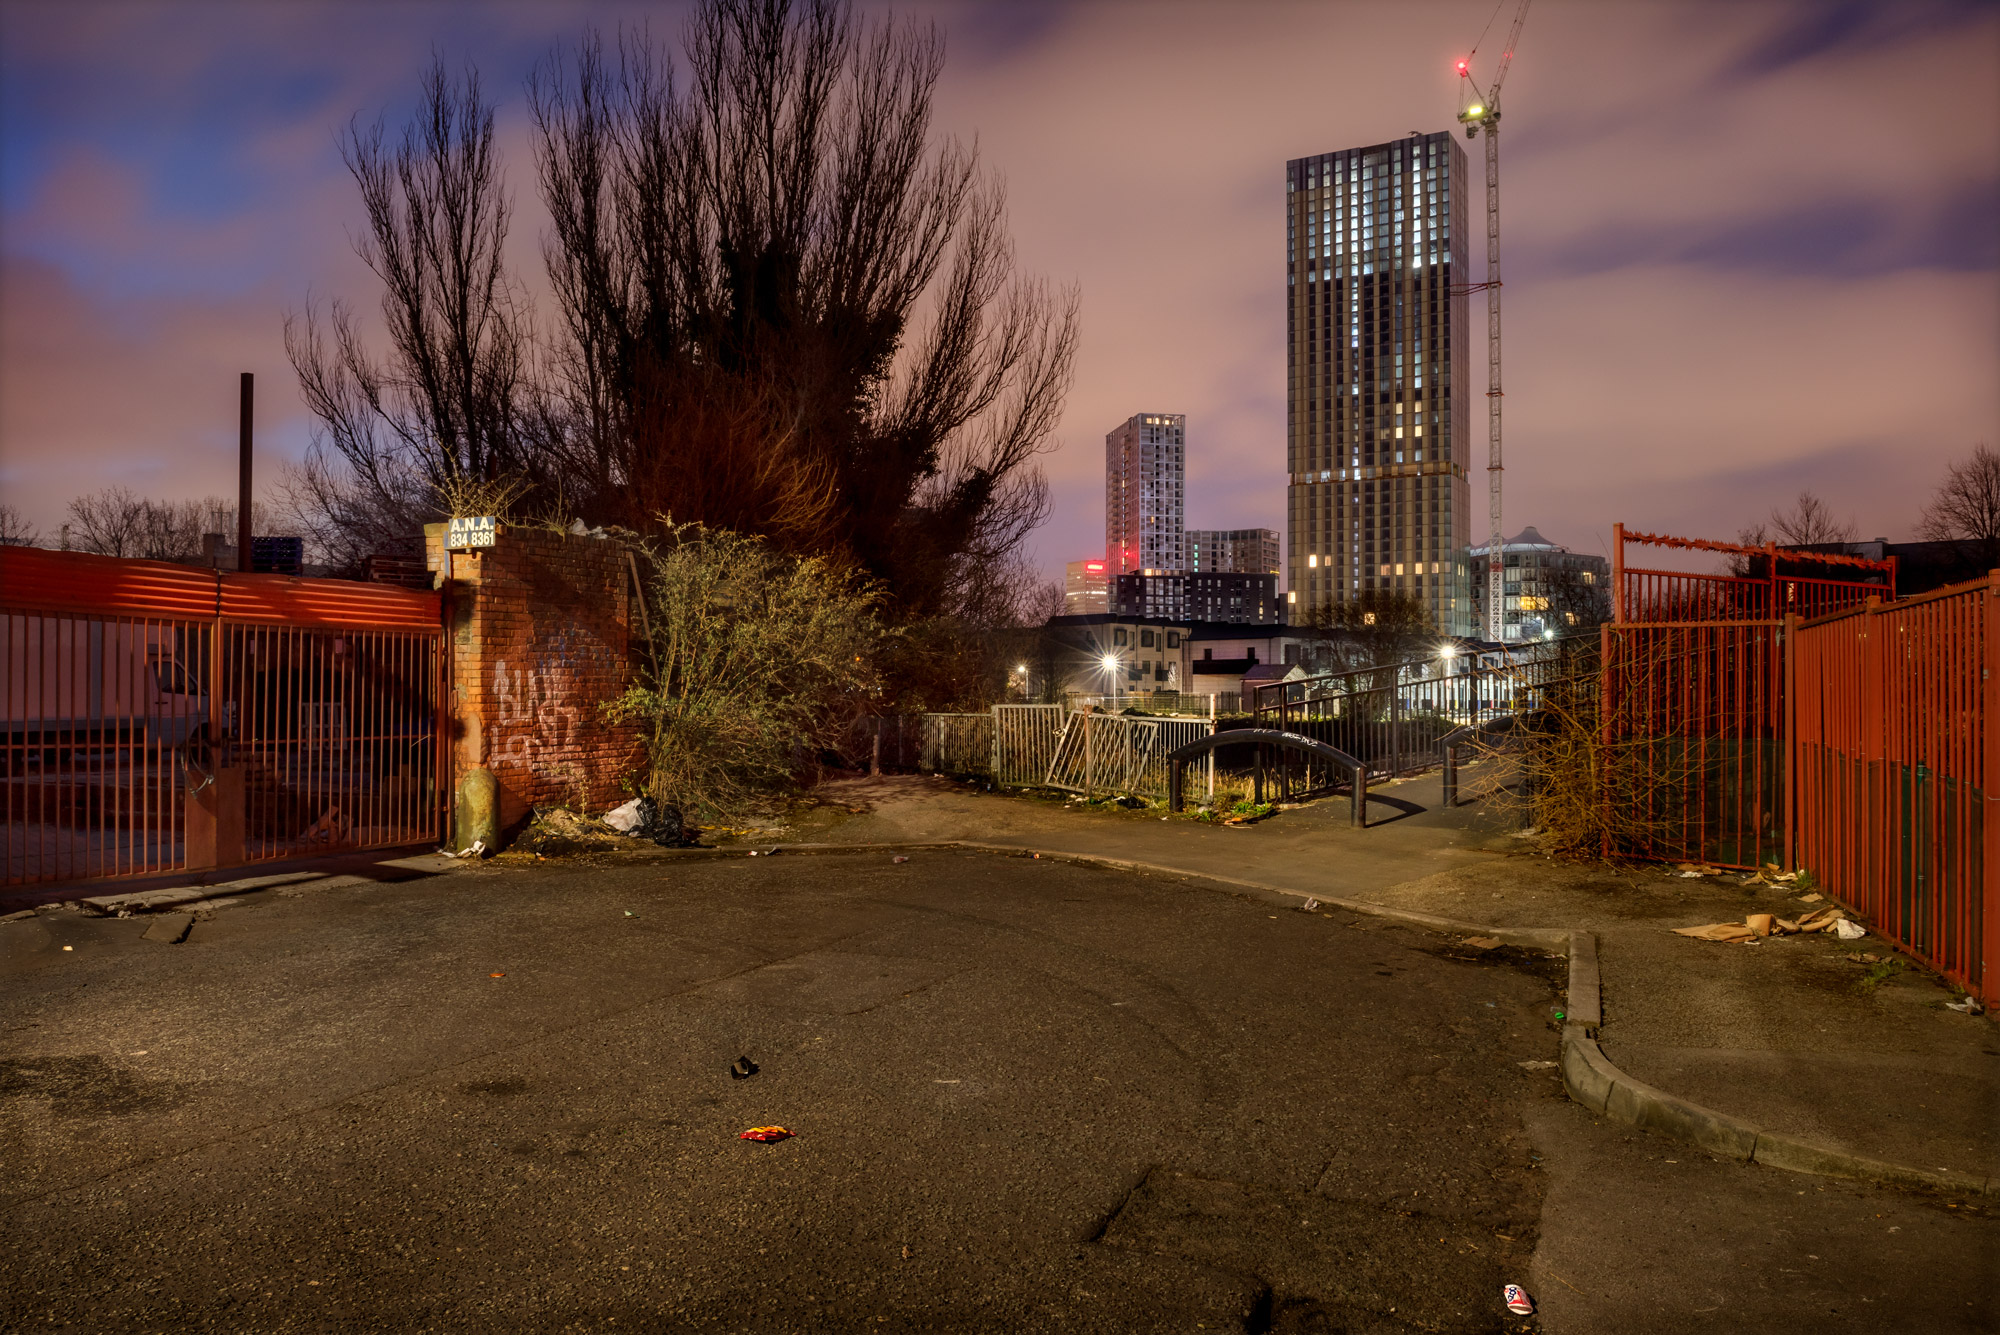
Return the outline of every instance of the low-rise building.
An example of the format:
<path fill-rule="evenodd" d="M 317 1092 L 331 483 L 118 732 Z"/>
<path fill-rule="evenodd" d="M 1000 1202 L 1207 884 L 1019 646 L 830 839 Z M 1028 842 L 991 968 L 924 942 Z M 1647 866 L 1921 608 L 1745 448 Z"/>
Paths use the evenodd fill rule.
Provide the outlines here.
<path fill-rule="evenodd" d="M 1548 638 L 1585 629 L 1607 620 L 1610 614 L 1610 566 L 1605 557 L 1575 551 L 1547 539 L 1531 525 L 1503 543 L 1503 640 L 1509 642 Z M 1471 548 L 1474 604 L 1473 625 L 1484 631 L 1487 625 L 1485 565 L 1488 546 Z"/>
<path fill-rule="evenodd" d="M 1169 574 L 1129 574 L 1117 576 L 1111 610 L 1121 615 L 1240 624 L 1280 624 L 1283 620 L 1283 605 L 1279 597 L 1276 574 L 1224 573 L 1177 573 Z"/>
<path fill-rule="evenodd" d="M 1061 616 L 1049 621 L 1046 632 L 1062 647 L 1053 666 L 1060 692 L 1068 695 L 1119 696 L 1161 693 L 1234 697 L 1240 693 L 1243 674 L 1261 666 L 1280 665 L 1289 669 L 1298 659 L 1299 640 L 1286 626 L 1271 624 L 1238 624 L 1115 615 Z"/>

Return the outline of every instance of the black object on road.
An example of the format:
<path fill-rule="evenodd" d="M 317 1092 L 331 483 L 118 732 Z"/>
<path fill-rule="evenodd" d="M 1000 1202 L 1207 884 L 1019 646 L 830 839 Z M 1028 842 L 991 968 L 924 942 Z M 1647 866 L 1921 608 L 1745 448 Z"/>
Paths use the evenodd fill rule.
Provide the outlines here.
<path fill-rule="evenodd" d="M 758 1065 L 746 1056 L 740 1056 L 730 1069 L 730 1073 L 733 1079 L 745 1079 L 756 1074 L 759 1069 Z"/>

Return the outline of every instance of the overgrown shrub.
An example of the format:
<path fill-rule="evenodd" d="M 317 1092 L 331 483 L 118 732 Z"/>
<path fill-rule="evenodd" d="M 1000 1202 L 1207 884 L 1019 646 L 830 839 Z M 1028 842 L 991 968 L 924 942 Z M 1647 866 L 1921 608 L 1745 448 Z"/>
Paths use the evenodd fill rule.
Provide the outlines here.
<path fill-rule="evenodd" d="M 647 659 L 640 665 L 641 683 L 606 708 L 612 719 L 640 719 L 647 728 L 649 745 L 645 790 L 657 800 L 707 815 L 727 811 L 796 779 L 804 759 L 834 745 L 863 697 L 878 688 L 877 664 L 882 638 L 877 590 L 822 557 L 781 555 L 758 538 L 691 525 L 668 525 L 664 542 L 641 549 L 649 573 L 646 592 Z"/>

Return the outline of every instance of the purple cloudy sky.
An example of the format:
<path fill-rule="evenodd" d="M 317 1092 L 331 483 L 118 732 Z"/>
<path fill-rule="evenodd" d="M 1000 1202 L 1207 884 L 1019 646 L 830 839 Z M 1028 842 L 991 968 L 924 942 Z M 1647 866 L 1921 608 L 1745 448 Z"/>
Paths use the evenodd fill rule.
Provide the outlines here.
<path fill-rule="evenodd" d="M 2000 436 L 2000 6 L 1966 3 L 1538 2 L 1505 93 L 1509 523 L 1599 551 L 1612 523 L 1723 538 L 1809 485 L 1872 536 L 1906 537 L 1946 462 Z M 351 116 L 404 111 L 433 49 L 478 66 L 497 100 L 518 208 L 513 247 L 534 286 L 540 230 L 520 87 L 536 58 L 589 23 L 678 29 L 676 7 L 581 3 L 13 3 L 0 18 L 0 493 L 51 528 L 69 497 L 116 481 L 162 497 L 233 490 L 236 371 L 258 373 L 262 470 L 302 451 L 310 430 L 280 345 L 282 318 L 311 294 L 375 299 L 348 239 L 361 214 L 334 140 Z M 1058 506 L 1035 551 L 1045 568 L 1101 549 L 1102 434 L 1135 410 L 1188 413 L 1191 526 L 1279 526 L 1284 513 L 1283 164 L 1287 158 L 1449 126 L 1456 105 L 1452 64 L 1490 19 L 1493 3 L 962 2 L 897 6 L 944 23 L 951 53 L 937 108 L 939 130 L 978 138 L 987 163 L 1006 175 L 1022 265 L 1082 288 L 1085 327 L 1075 388 L 1050 467 Z"/>

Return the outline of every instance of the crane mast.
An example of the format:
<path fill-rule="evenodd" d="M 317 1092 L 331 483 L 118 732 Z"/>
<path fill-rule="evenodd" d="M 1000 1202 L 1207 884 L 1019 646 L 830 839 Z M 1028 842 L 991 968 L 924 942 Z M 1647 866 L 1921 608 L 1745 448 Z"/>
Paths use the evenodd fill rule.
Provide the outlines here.
<path fill-rule="evenodd" d="M 1493 83 L 1482 97 L 1470 71 L 1470 56 L 1456 64 L 1461 80 L 1461 107 L 1458 117 L 1469 139 L 1485 134 L 1487 268 L 1485 282 L 1466 286 L 1467 294 L 1483 290 L 1487 297 L 1489 434 L 1488 466 L 1489 490 L 1489 533 L 1486 579 L 1486 639 L 1497 642 L 1504 638 L 1504 536 L 1502 524 L 1502 482 L 1504 467 L 1502 437 L 1501 286 L 1498 122 L 1500 118 L 1499 96 L 1532 0 L 1520 0 Z"/>

